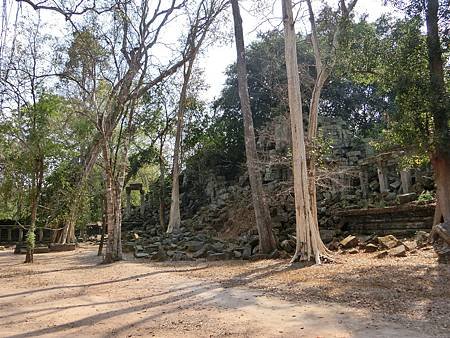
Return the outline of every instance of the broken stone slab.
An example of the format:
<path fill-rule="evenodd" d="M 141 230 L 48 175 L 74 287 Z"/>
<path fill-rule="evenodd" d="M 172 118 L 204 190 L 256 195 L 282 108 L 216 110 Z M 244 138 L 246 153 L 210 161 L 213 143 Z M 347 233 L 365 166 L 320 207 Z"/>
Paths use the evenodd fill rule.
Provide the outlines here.
<path fill-rule="evenodd" d="M 50 244 L 49 245 L 49 249 L 52 253 L 53 252 L 72 251 L 76 249 L 76 245 L 75 243 L 69 244 L 64 244 L 52 243 Z"/>
<path fill-rule="evenodd" d="M 161 248 L 156 253 L 152 254 L 150 258 L 153 260 L 159 261 L 163 261 L 167 260 L 168 257 L 165 251 Z"/>
<path fill-rule="evenodd" d="M 207 249 L 205 245 L 204 247 L 200 249 L 193 253 L 192 257 L 195 259 L 199 258 L 203 258 L 205 257 L 207 253 Z"/>
<path fill-rule="evenodd" d="M 378 258 L 384 258 L 388 256 L 389 254 L 387 250 L 384 250 L 380 252 L 375 256 Z"/>
<path fill-rule="evenodd" d="M 189 241 L 183 244 L 185 245 L 187 251 L 192 252 L 196 252 L 202 248 L 205 244 L 204 242 L 200 241 Z"/>
<path fill-rule="evenodd" d="M 374 244 L 370 243 L 368 244 L 366 244 L 363 248 L 365 252 L 370 253 L 378 251 L 378 246 Z"/>
<path fill-rule="evenodd" d="M 405 245 L 401 244 L 403 245 L 396 246 L 398 247 L 393 248 L 388 251 L 389 255 L 396 257 L 405 257 L 406 255 L 406 250 L 407 252 Z"/>
<path fill-rule="evenodd" d="M 348 236 L 342 240 L 341 240 L 339 244 L 345 249 L 349 249 L 357 246 L 358 244 L 358 239 L 356 236 L 350 235 Z"/>
<path fill-rule="evenodd" d="M 135 258 L 148 258 L 151 256 L 148 253 L 144 252 L 135 252 L 134 255 Z"/>
<path fill-rule="evenodd" d="M 398 246 L 398 245 L 402 244 L 395 236 L 391 235 L 386 235 L 388 236 L 378 237 L 377 239 L 378 243 L 385 249 L 391 249 Z"/>
<path fill-rule="evenodd" d="M 398 195 L 400 205 L 401 204 L 405 204 L 414 201 L 416 199 L 417 195 L 416 193 L 408 193 L 404 194 Z"/>
<path fill-rule="evenodd" d="M 229 255 L 226 253 L 211 253 L 213 254 L 209 254 L 206 258 L 207 261 L 216 261 L 225 260 L 229 259 Z"/>
<path fill-rule="evenodd" d="M 348 253 L 351 254 L 356 254 L 360 251 L 357 250 L 359 249 L 353 248 L 349 250 Z"/>

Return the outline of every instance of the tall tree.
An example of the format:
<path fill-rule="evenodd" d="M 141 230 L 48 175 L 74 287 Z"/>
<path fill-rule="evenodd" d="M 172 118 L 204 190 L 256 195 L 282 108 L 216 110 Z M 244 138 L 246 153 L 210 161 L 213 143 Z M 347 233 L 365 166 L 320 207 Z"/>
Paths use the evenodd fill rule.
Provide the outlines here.
<path fill-rule="evenodd" d="M 431 160 L 434 170 L 437 189 L 437 201 L 434 232 L 447 244 L 439 253 L 447 258 L 450 263 L 450 115 L 449 94 L 446 87 L 444 77 L 444 64 L 442 54 L 441 40 L 439 33 L 439 0 L 426 0 L 425 14 L 427 30 L 427 39 L 428 61 L 430 81 L 430 110 L 433 116 L 434 128 L 435 146 L 431 154 Z M 439 224 L 443 218 L 445 223 Z"/>
<path fill-rule="evenodd" d="M 247 166 L 252 195 L 252 199 L 259 238 L 259 247 L 261 253 L 272 253 L 276 248 L 276 242 L 272 231 L 272 227 L 270 215 L 265 199 L 262 183 L 261 174 L 259 169 L 252 115 L 248 90 L 247 69 L 245 57 L 245 49 L 242 22 L 238 0 L 231 0 L 234 22 L 235 38 L 237 57 L 237 65 L 238 87 L 240 101 L 244 124 L 245 149 Z"/>
<path fill-rule="evenodd" d="M 302 108 L 299 73 L 297 61 L 296 38 L 293 13 L 291 0 L 282 0 L 282 10 L 285 39 L 285 54 L 288 85 L 289 106 L 291 123 L 294 183 L 296 218 L 296 230 L 297 234 L 296 245 L 296 251 L 291 261 L 295 261 L 297 258 L 309 260 L 313 256 L 317 264 L 321 264 L 320 255 L 328 255 L 328 250 L 321 240 L 318 225 L 311 208 L 311 201 L 312 195 L 309 189 L 309 173 L 308 175 Z"/>
<path fill-rule="evenodd" d="M 198 6 L 191 22 L 191 27 L 192 31 L 188 37 L 189 49 L 191 52 L 191 57 L 187 63 L 183 68 L 183 82 L 181 90 L 177 115 L 176 135 L 174 149 L 172 176 L 172 186 L 171 203 L 169 219 L 169 223 L 167 229 L 167 233 L 178 232 L 181 226 L 180 201 L 179 185 L 180 163 L 180 156 L 182 135 L 184 124 L 184 119 L 188 101 L 188 88 L 190 83 L 195 60 L 204 42 L 206 37 L 210 30 L 212 25 L 217 17 L 227 5 L 227 1 L 219 0 L 202 0 Z"/>
<path fill-rule="evenodd" d="M 320 41 L 314 12 L 312 4 L 312 0 L 306 0 L 309 14 L 309 18 L 311 29 L 311 40 L 313 49 L 315 64 L 316 75 L 309 105 L 309 119 L 307 139 L 308 161 L 309 187 L 309 191 L 311 195 L 311 213 L 313 214 L 314 222 L 318 224 L 317 205 L 316 172 L 317 161 L 315 148 L 317 147 L 317 139 L 319 108 L 322 90 L 333 69 L 336 62 L 336 53 L 338 49 L 342 33 L 351 13 L 358 0 L 353 0 L 347 5 L 344 0 L 339 1 L 339 13 L 335 13 L 336 18 L 336 22 L 335 26 L 331 28 L 332 34 L 331 41 L 331 45 L 327 46 L 327 61 L 324 57 L 324 52 L 320 45 Z"/>

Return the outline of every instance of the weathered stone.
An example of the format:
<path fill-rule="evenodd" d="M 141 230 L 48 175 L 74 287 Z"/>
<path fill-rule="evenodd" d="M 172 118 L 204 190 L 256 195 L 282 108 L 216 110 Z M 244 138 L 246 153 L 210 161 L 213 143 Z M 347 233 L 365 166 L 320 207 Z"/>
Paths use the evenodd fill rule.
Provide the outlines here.
<path fill-rule="evenodd" d="M 351 254 L 356 254 L 360 251 L 357 250 L 359 249 L 353 248 L 349 250 L 348 253 Z"/>
<path fill-rule="evenodd" d="M 153 260 L 160 261 L 165 261 L 168 257 L 165 251 L 161 248 L 156 253 L 151 255 L 151 259 Z"/>
<path fill-rule="evenodd" d="M 345 249 L 353 248 L 354 247 L 358 245 L 358 238 L 352 235 L 347 236 L 347 237 L 340 241 L 340 245 Z"/>
<path fill-rule="evenodd" d="M 148 258 L 151 256 L 148 253 L 144 252 L 135 252 L 134 255 L 135 258 Z"/>
<path fill-rule="evenodd" d="M 242 255 L 241 251 L 235 250 L 233 252 L 234 258 L 238 259 L 242 257 Z"/>
<path fill-rule="evenodd" d="M 397 246 L 402 243 L 394 236 L 392 235 L 386 235 L 388 236 L 379 237 L 377 238 L 378 242 L 383 248 L 387 249 L 391 249 Z"/>
<path fill-rule="evenodd" d="M 393 248 L 388 251 L 389 255 L 397 257 L 402 257 L 406 256 L 406 248 L 403 244 L 398 246 L 394 248 Z"/>
<path fill-rule="evenodd" d="M 4 251 L 5 249 L 5 247 L 4 246 L 0 246 L 0 251 Z"/>
<path fill-rule="evenodd" d="M 246 245 L 244 248 L 242 256 L 243 259 L 249 259 L 252 253 L 252 247 L 250 245 Z"/>
<path fill-rule="evenodd" d="M 187 251 L 191 252 L 195 252 L 199 250 L 203 247 L 205 243 L 200 241 L 189 241 L 185 243 L 184 242 L 185 248 L 186 246 Z"/>
<path fill-rule="evenodd" d="M 414 201 L 416 199 L 417 195 L 416 193 L 405 193 L 407 194 L 402 194 L 398 195 L 399 200 L 400 204 L 405 204 Z"/>
<path fill-rule="evenodd" d="M 206 246 L 204 246 L 204 247 L 196 251 L 192 256 L 192 257 L 196 259 L 198 258 L 202 258 L 206 256 L 207 250 Z"/>
<path fill-rule="evenodd" d="M 49 245 L 49 249 L 52 253 L 53 252 L 72 251 L 76 249 L 76 244 L 72 243 L 73 244 L 64 244 L 52 243 L 50 244 Z"/>
<path fill-rule="evenodd" d="M 375 244 L 369 243 L 364 246 L 364 251 L 369 253 L 374 252 L 378 250 L 378 248 Z"/>
<path fill-rule="evenodd" d="M 419 231 L 416 233 L 415 240 L 419 248 L 427 245 L 429 240 L 429 233 L 428 233 L 424 231 Z"/>
<path fill-rule="evenodd" d="M 207 261 L 215 261 L 224 260 L 228 259 L 228 255 L 225 253 L 211 253 L 213 254 L 209 254 L 206 258 Z"/>
<path fill-rule="evenodd" d="M 289 253 L 293 253 L 295 249 L 295 241 L 291 240 L 285 240 L 281 242 L 280 245 L 282 249 Z"/>
<path fill-rule="evenodd" d="M 387 257 L 389 253 L 388 252 L 387 250 L 384 250 L 380 252 L 375 256 L 378 258 L 383 258 Z"/>
<path fill-rule="evenodd" d="M 320 235 L 322 240 L 325 244 L 331 242 L 336 235 L 337 233 L 337 231 L 333 229 L 320 229 Z M 319 222 L 322 224 L 323 224 L 323 222 Z"/>

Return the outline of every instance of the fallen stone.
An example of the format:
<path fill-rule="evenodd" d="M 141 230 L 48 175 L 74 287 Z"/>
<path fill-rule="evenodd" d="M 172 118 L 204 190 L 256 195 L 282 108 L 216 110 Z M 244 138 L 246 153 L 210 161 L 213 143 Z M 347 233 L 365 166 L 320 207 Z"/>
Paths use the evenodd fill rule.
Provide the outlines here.
<path fill-rule="evenodd" d="M 149 257 L 153 260 L 159 261 L 163 261 L 167 260 L 168 257 L 165 251 L 161 248 L 154 254 Z"/>
<path fill-rule="evenodd" d="M 411 202 L 415 200 L 417 196 L 416 193 L 408 193 L 404 194 L 398 195 L 400 205 L 401 204 L 405 204 Z"/>
<path fill-rule="evenodd" d="M 374 245 L 376 244 L 368 243 L 370 244 L 367 244 L 363 247 L 365 252 L 369 253 L 376 252 L 378 250 L 378 246 Z"/>
<path fill-rule="evenodd" d="M 393 248 L 388 251 L 389 255 L 396 257 L 405 257 L 406 255 L 406 249 L 405 245 L 401 244 L 403 245 L 396 246 L 398 247 Z"/>
<path fill-rule="evenodd" d="M 225 253 L 212 253 L 214 254 L 209 254 L 206 258 L 207 261 L 213 261 L 226 260 L 228 257 L 229 256 Z"/>
<path fill-rule="evenodd" d="M 282 249 L 289 253 L 293 253 L 295 249 L 295 241 L 291 240 L 285 240 L 281 242 L 280 245 Z"/>
<path fill-rule="evenodd" d="M 189 241 L 185 243 L 185 244 L 187 251 L 192 252 L 196 252 L 201 249 L 204 245 L 206 243 L 199 241 Z"/>
<path fill-rule="evenodd" d="M 250 245 L 246 245 L 248 246 L 245 246 L 242 254 L 242 258 L 245 259 L 249 259 L 252 253 L 252 247 Z"/>
<path fill-rule="evenodd" d="M 133 233 L 133 236 L 135 240 L 139 239 L 140 238 L 138 234 L 137 233 Z"/>
<path fill-rule="evenodd" d="M 358 249 L 354 248 L 350 250 L 347 252 L 350 254 L 357 254 L 359 252 Z"/>
<path fill-rule="evenodd" d="M 357 246 L 358 245 L 358 241 L 357 237 L 356 237 L 352 235 L 347 236 L 347 237 L 340 241 L 340 245 L 345 249 L 349 249 Z"/>
<path fill-rule="evenodd" d="M 419 248 L 427 245 L 429 240 L 429 233 L 428 233 L 424 231 L 417 231 L 415 238 L 416 243 Z"/>
<path fill-rule="evenodd" d="M 196 259 L 199 258 L 204 258 L 206 256 L 207 250 L 205 245 L 204 247 L 198 250 L 194 253 L 193 253 L 192 257 Z"/>
<path fill-rule="evenodd" d="M 49 249 L 52 253 L 53 252 L 72 251 L 76 249 L 76 244 L 62 244 L 53 243 L 49 244 Z"/>
<path fill-rule="evenodd" d="M 334 251 L 338 250 L 339 246 L 339 242 L 335 237 L 328 245 L 328 249 L 329 249 L 333 251 Z"/>
<path fill-rule="evenodd" d="M 375 256 L 378 258 L 383 258 L 387 257 L 389 253 L 388 252 L 387 250 L 384 250 L 380 252 Z"/>
<path fill-rule="evenodd" d="M 377 238 L 379 244 L 385 249 L 391 249 L 398 246 L 399 244 L 403 244 L 394 236 L 392 235 L 388 235 L 386 236 Z"/>
<path fill-rule="evenodd" d="M 238 259 L 242 257 L 242 253 L 240 251 L 236 250 L 233 251 L 234 258 Z"/>
<path fill-rule="evenodd" d="M 4 251 L 5 249 L 5 247 L 4 246 L 0 246 L 0 251 Z"/>
<path fill-rule="evenodd" d="M 144 252 L 135 252 L 134 255 L 135 258 L 148 258 L 151 256 L 148 253 Z"/>

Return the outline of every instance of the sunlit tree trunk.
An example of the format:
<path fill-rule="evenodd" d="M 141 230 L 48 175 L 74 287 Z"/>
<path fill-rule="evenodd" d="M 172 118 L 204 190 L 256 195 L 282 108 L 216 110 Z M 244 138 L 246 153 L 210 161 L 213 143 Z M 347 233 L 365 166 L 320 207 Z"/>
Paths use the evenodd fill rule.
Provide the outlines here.
<path fill-rule="evenodd" d="M 260 170 L 258 166 L 258 162 L 253 121 L 248 90 L 247 69 L 245 57 L 245 50 L 241 16 L 239 7 L 238 0 L 231 0 L 234 21 L 237 61 L 238 88 L 242 113 L 244 122 L 244 132 L 246 156 L 247 167 L 252 195 L 252 199 L 255 215 L 256 224 L 259 236 L 259 244 L 260 252 L 265 254 L 273 252 L 276 248 L 276 242 L 272 230 L 270 214 L 265 200 Z"/>
<path fill-rule="evenodd" d="M 433 115 L 434 127 L 434 151 L 431 155 L 431 161 L 433 166 L 437 191 L 437 202 L 436 213 L 434 221 L 437 223 L 443 219 L 444 223 L 434 225 L 432 233 L 433 240 L 442 242 L 438 252 L 441 259 L 446 262 L 450 262 L 450 126 L 450 114 L 449 95 L 446 89 L 444 77 L 444 66 L 438 24 L 439 0 L 427 0 L 426 5 L 427 47 L 428 51 L 428 60 L 431 86 L 430 91 L 430 110 Z"/>
<path fill-rule="evenodd" d="M 285 41 L 285 52 L 288 86 L 289 105 L 291 121 L 292 142 L 294 181 L 295 204 L 296 214 L 296 230 L 297 234 L 296 247 L 296 251 L 292 260 L 294 262 L 297 258 L 310 260 L 314 256 L 316 263 L 320 264 L 320 255 L 328 255 L 328 251 L 321 240 L 318 225 L 314 218 L 311 206 L 311 195 L 309 189 L 309 183 L 304 132 L 299 73 L 297 61 L 296 40 L 291 0 L 282 0 L 283 17 Z"/>
<path fill-rule="evenodd" d="M 31 220 L 26 239 L 27 246 L 27 250 L 25 259 L 25 263 L 33 263 L 34 259 L 35 237 L 36 224 L 37 214 L 37 210 L 39 202 L 40 193 L 42 188 L 43 181 L 44 167 L 43 158 L 37 158 L 34 162 L 34 167 L 32 183 L 31 194 Z"/>
<path fill-rule="evenodd" d="M 159 180 L 159 220 L 161 229 L 164 229 L 165 225 L 165 168 L 163 154 L 164 138 L 162 135 L 160 139 L 159 160 L 160 175 Z"/>
<path fill-rule="evenodd" d="M 180 94 L 179 105 L 177 116 L 176 137 L 175 141 L 173 161 L 172 183 L 171 202 L 169 222 L 167 229 L 167 233 L 179 232 L 181 226 L 180 203 L 179 183 L 180 167 L 181 166 L 180 159 L 180 155 L 182 135 L 184 124 L 184 117 L 186 109 L 188 85 L 191 77 L 194 59 L 191 59 L 188 63 L 186 67 L 184 67 L 184 73 L 182 89 Z"/>
<path fill-rule="evenodd" d="M 59 241 L 60 244 L 73 243 L 75 242 L 75 228 L 77 219 L 78 219 L 81 201 L 83 192 L 85 187 L 86 181 L 91 173 L 94 166 L 96 162 L 101 149 L 99 138 L 94 141 L 88 153 L 85 161 L 83 170 L 79 177 L 75 187 L 75 195 L 72 202 L 70 206 L 69 215 L 65 225 L 62 232 L 62 235 Z"/>

